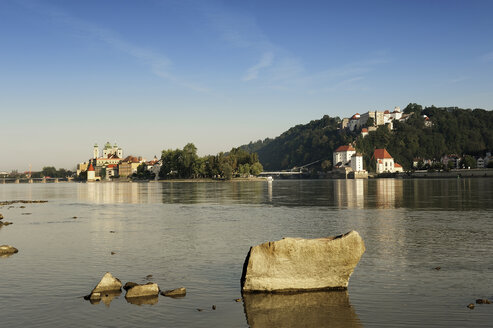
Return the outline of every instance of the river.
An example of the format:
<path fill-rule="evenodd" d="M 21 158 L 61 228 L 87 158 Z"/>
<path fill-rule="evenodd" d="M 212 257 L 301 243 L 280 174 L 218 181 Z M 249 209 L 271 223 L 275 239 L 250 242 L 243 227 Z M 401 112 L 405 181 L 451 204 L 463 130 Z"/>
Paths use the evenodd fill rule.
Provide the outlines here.
<path fill-rule="evenodd" d="M 403 180 L 397 179 L 353 180 L 276 180 L 272 182 L 136 183 L 99 183 L 11 184 L 0 185 L 0 200 L 47 200 L 48 203 L 0 205 L 0 213 L 13 224 L 0 228 L 0 244 L 8 244 L 20 249 L 14 256 L 0 258 L 0 302 L 2 327 L 318 327 L 491 327 L 493 320 L 493 304 L 477 305 L 472 311 L 466 306 L 479 298 L 493 299 L 493 178 L 462 179 Z M 337 235 L 352 230 L 358 231 L 366 244 L 366 251 L 351 277 L 347 292 L 327 292 L 286 295 L 253 295 L 243 298 L 240 292 L 240 280 L 243 263 L 250 246 L 288 236 L 310 238 Z M 156 282 L 162 290 L 185 286 L 187 297 L 175 299 L 161 296 L 144 304 L 131 304 L 121 295 L 92 304 L 84 299 L 107 270 L 124 282 Z"/>

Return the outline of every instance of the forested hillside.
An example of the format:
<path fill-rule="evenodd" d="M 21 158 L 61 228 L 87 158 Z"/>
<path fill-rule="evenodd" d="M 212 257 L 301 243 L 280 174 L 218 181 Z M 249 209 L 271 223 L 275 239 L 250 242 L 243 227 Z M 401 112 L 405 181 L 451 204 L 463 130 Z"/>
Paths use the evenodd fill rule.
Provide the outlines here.
<path fill-rule="evenodd" d="M 400 122 L 394 121 L 394 128 L 391 132 L 386 126 L 381 126 L 364 138 L 360 135 L 360 131 L 351 132 L 345 129 L 340 129 L 340 119 L 327 116 L 304 125 L 298 125 L 290 129 L 274 139 L 268 139 L 242 146 L 244 149 L 257 152 L 265 170 L 287 169 L 320 160 L 319 165 L 325 160 L 331 161 L 333 150 L 339 146 L 353 142 L 356 149 L 364 155 L 366 164 L 370 165 L 370 159 L 375 148 L 386 148 L 396 161 L 407 169 L 411 168 L 413 158 L 419 157 L 425 159 L 437 159 L 446 154 L 453 154 L 462 155 L 466 154 L 479 156 L 493 149 L 493 112 L 480 109 L 441 108 L 433 107 L 423 108 L 416 104 L 410 104 L 404 109 L 404 113 L 413 113 L 406 122 Z M 428 115 L 432 126 L 426 127 L 422 115 Z"/>

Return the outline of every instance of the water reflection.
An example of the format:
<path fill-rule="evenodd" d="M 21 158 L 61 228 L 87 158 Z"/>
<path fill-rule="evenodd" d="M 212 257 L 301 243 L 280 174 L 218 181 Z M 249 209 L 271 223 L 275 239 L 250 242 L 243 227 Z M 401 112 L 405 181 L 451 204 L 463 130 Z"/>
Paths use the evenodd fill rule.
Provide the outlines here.
<path fill-rule="evenodd" d="M 327 326 L 336 327 L 362 327 L 359 319 L 349 301 L 349 297 L 347 291 L 324 291 L 322 292 L 312 292 L 289 294 L 272 294 L 264 293 L 243 295 L 244 303 L 244 309 L 249 326 L 253 328 L 258 327 L 323 327 Z"/>
<path fill-rule="evenodd" d="M 131 297 L 129 298 L 125 297 L 125 298 L 128 303 L 140 306 L 143 305 L 154 305 L 158 303 L 158 295 L 154 295 L 156 296 L 149 296 L 135 297 Z"/>
<path fill-rule="evenodd" d="M 91 304 L 98 304 L 101 302 L 107 306 L 108 307 L 109 307 L 111 302 L 112 302 L 115 297 L 118 298 L 119 295 L 121 295 L 121 291 L 109 291 L 101 294 L 101 298 L 99 299 L 91 299 L 89 300 Z"/>
<path fill-rule="evenodd" d="M 78 200 L 84 202 L 109 204 L 114 203 L 131 203 L 199 204 L 203 203 L 220 204 L 267 204 L 275 206 L 318 206 L 357 209 L 377 208 L 381 209 L 408 208 L 448 208 L 465 209 L 474 208 L 484 203 L 484 199 L 493 196 L 487 192 L 492 179 L 407 180 L 403 179 L 341 179 L 339 180 L 288 180 L 237 182 L 175 182 L 153 183 L 96 183 L 78 184 L 77 189 Z"/>
<path fill-rule="evenodd" d="M 400 206 L 402 202 L 403 194 L 403 180 L 399 179 L 377 179 L 375 187 L 376 188 L 375 193 L 376 197 L 375 208 L 386 209 L 395 208 Z"/>

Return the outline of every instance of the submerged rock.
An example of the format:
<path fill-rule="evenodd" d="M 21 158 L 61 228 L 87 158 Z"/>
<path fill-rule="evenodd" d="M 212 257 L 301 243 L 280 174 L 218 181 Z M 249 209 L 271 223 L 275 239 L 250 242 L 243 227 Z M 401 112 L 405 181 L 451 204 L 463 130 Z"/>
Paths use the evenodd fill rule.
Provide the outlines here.
<path fill-rule="evenodd" d="M 0 255 L 6 255 L 18 253 L 18 249 L 12 246 L 8 245 L 1 245 L 0 248 Z"/>
<path fill-rule="evenodd" d="M 2 214 L 0 212 L 0 220 L 2 220 L 4 218 Z"/>
<path fill-rule="evenodd" d="M 150 283 L 152 282 L 145 284 L 141 285 L 137 284 L 134 286 L 129 288 L 125 296 L 127 298 L 137 297 L 152 296 L 157 296 L 159 293 L 159 288 L 157 284 L 155 283 Z"/>
<path fill-rule="evenodd" d="M 168 290 L 161 292 L 161 295 L 169 297 L 184 297 L 186 294 L 186 288 L 182 287 L 174 289 L 171 290 Z"/>
<path fill-rule="evenodd" d="M 349 278 L 366 249 L 364 243 L 357 231 L 351 231 L 343 235 L 332 237 L 313 239 L 287 238 L 277 241 L 264 243 L 250 248 L 244 264 L 241 282 L 242 292 L 284 292 L 335 289 L 347 289 Z"/>
<path fill-rule="evenodd" d="M 137 283 L 133 282 L 127 282 L 123 287 L 124 290 L 127 291 L 131 288 L 138 285 Z"/>
<path fill-rule="evenodd" d="M 474 310 L 475 306 L 473 303 L 471 303 L 467 305 L 468 308 L 472 310 L 473 308 Z"/>

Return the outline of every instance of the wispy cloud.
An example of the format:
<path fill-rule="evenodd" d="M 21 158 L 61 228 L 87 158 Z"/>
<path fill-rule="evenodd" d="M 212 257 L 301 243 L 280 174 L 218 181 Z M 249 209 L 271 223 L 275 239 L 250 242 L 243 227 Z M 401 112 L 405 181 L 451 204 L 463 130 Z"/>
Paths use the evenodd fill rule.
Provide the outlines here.
<path fill-rule="evenodd" d="M 175 84 L 198 92 L 207 93 L 210 91 L 206 88 L 176 76 L 171 73 L 172 62 L 167 56 L 141 46 L 137 45 L 126 40 L 116 32 L 93 23 L 79 19 L 56 7 L 31 1 L 19 0 L 18 2 L 25 7 L 40 13 L 52 19 L 56 22 L 61 23 L 70 28 L 91 38 L 97 39 L 114 49 L 130 56 L 137 60 L 141 64 L 147 66 L 153 74 Z"/>
<path fill-rule="evenodd" d="M 221 38 L 231 46 L 248 50 L 244 53 L 250 53 L 253 59 L 245 65 L 245 71 L 241 79 L 244 82 L 255 80 L 262 76 L 266 80 L 278 79 L 282 76 L 287 76 L 293 73 L 293 63 L 297 63 L 296 71 L 300 70 L 299 61 L 294 58 L 289 52 L 272 42 L 259 26 L 254 17 L 245 12 L 239 13 L 218 4 L 213 4 L 209 2 L 200 6 L 202 12 L 212 29 L 216 31 Z M 286 65 L 289 61 L 292 65 Z"/>
<path fill-rule="evenodd" d="M 272 42 L 262 30 L 252 15 L 244 12 L 238 13 L 226 7 L 208 2 L 201 6 L 201 10 L 213 29 L 231 46 L 248 50 L 243 53 L 250 53 L 255 58 L 246 68 L 241 80 L 245 82 L 257 81 L 274 90 L 285 90 L 302 87 L 317 92 L 347 88 L 366 79 L 367 75 L 379 66 L 388 62 L 386 50 L 367 55 L 367 59 L 351 63 L 343 63 L 335 67 L 308 73 L 302 60 L 281 46 Z"/>
<path fill-rule="evenodd" d="M 244 75 L 243 81 L 248 81 L 253 80 L 257 78 L 260 70 L 264 68 L 270 67 L 273 63 L 274 55 L 272 52 L 268 52 L 263 54 L 259 62 L 253 66 L 248 69 L 245 76 Z"/>

